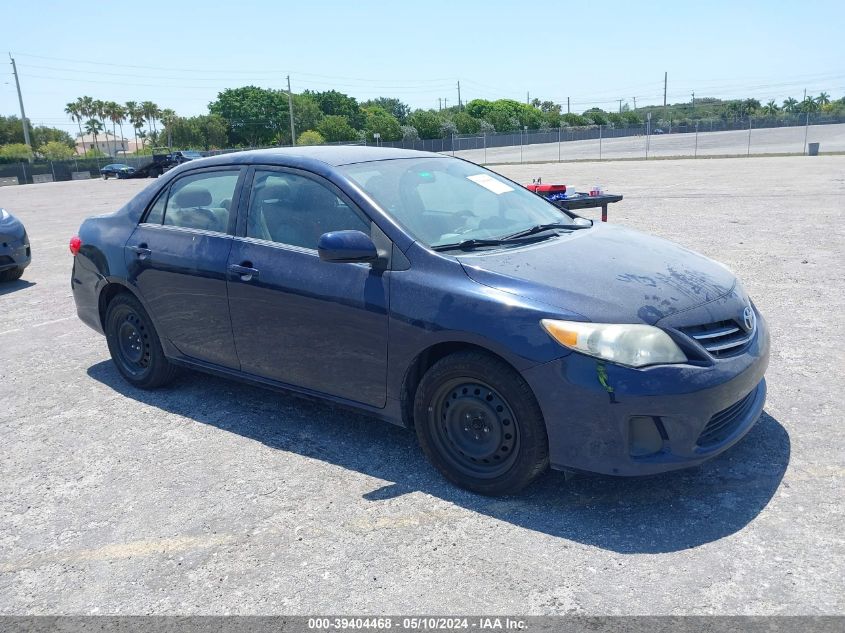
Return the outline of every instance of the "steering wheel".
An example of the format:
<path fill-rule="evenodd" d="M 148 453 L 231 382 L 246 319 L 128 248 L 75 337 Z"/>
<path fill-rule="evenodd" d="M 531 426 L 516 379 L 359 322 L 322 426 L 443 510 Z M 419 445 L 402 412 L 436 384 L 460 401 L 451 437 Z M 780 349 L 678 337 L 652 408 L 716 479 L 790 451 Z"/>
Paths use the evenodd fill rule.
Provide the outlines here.
<path fill-rule="evenodd" d="M 219 230 L 221 229 L 219 220 L 215 214 L 209 209 L 202 207 L 192 207 L 187 210 L 203 218 L 208 226 L 206 228 L 209 230 Z"/>

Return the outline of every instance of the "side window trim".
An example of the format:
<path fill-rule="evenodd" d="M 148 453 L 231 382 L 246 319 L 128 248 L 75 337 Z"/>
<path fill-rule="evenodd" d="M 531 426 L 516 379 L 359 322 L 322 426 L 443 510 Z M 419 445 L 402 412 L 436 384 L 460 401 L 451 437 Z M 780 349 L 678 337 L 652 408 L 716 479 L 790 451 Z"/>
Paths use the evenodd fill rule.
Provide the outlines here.
<path fill-rule="evenodd" d="M 252 168 L 247 169 L 242 166 L 232 165 L 217 166 L 200 168 L 184 172 L 167 183 L 145 210 L 138 224 L 148 224 L 146 221 L 152 210 L 161 198 L 165 196 L 165 205 L 161 223 L 150 224 L 153 226 L 166 226 L 164 223 L 171 190 L 175 184 L 187 177 L 219 171 L 225 171 L 238 172 L 238 176 L 230 205 L 235 205 L 235 209 L 229 208 L 229 223 L 226 232 L 212 231 L 203 231 L 210 234 L 234 236 L 237 234 L 241 204 L 241 198 L 248 172 L 253 172 Z M 186 229 L 187 227 L 172 226 L 173 229 Z"/>
<path fill-rule="evenodd" d="M 248 220 L 247 216 L 253 201 L 255 178 L 256 172 L 268 172 L 285 173 L 306 178 L 327 188 L 330 192 L 338 197 L 355 214 L 372 229 L 376 225 L 370 216 L 366 213 L 338 187 L 323 176 L 306 170 L 290 167 L 275 165 L 254 165 L 249 168 L 249 174 L 245 179 L 244 186 L 240 199 L 237 229 L 234 237 L 269 244 L 288 246 L 298 250 L 315 254 L 317 249 L 313 249 L 255 238 L 248 237 L 246 233 Z"/>
<path fill-rule="evenodd" d="M 170 191 L 170 183 L 168 183 L 146 208 L 138 224 L 150 224 L 153 226 L 158 226 L 163 225 L 164 215 L 164 211 L 166 208 Z M 158 223 L 148 223 L 147 220 L 152 211 L 161 199 L 164 199 L 164 208 L 162 214 L 162 222 Z"/>

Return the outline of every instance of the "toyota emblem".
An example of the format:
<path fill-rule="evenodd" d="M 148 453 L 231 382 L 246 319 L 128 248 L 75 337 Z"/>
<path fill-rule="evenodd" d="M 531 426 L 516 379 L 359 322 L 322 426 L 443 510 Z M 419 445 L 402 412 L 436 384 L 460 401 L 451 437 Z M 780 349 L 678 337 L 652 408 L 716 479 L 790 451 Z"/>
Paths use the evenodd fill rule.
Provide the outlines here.
<path fill-rule="evenodd" d="M 752 309 L 750 306 L 746 306 L 743 312 L 743 320 L 746 331 L 751 331 L 754 326 L 754 314 Z"/>

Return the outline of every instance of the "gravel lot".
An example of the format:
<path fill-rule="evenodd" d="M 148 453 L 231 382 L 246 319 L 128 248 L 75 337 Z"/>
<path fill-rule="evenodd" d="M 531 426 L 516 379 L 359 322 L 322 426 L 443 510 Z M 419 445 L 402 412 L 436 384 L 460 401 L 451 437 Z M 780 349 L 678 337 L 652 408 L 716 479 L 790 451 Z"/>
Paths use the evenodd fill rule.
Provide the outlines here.
<path fill-rule="evenodd" d="M 547 613 L 616 614 L 836 614 L 845 613 L 845 545 L 842 492 L 845 487 L 845 411 L 838 395 L 845 364 L 843 333 L 843 210 L 845 206 L 845 156 L 501 166 L 500 171 L 523 182 L 536 176 L 585 188 L 596 182 L 626 198 L 610 210 L 610 220 L 665 236 L 720 260 L 737 271 L 770 324 L 774 338 L 766 413 L 745 441 L 721 457 L 697 469 L 644 479 L 549 475 L 519 497 L 494 500 L 466 493 L 445 483 L 424 460 L 411 433 L 348 411 L 190 372 L 168 389 L 146 393 L 127 387 L 110 364 L 104 340 L 76 319 L 70 290 L 68 240 L 85 216 L 116 209 L 147 182 L 100 180 L 1 188 L 0 203 L 26 222 L 35 259 L 21 281 L 0 288 L 0 614 Z"/>
<path fill-rule="evenodd" d="M 600 147 L 598 139 L 568 142 L 562 142 L 559 150 L 557 143 L 494 148 L 460 150 L 455 155 L 480 163 L 536 162 L 541 161 L 575 160 L 620 159 L 646 158 L 646 136 L 611 138 L 612 131 L 606 131 Z M 695 133 L 678 133 L 650 136 L 648 156 L 663 158 L 669 157 L 746 156 L 749 150 L 749 134 L 747 130 L 733 131 L 706 132 L 702 126 L 697 142 Z M 749 151 L 753 155 L 804 153 L 805 127 L 795 127 L 752 129 Z M 845 152 L 845 124 L 811 125 L 806 132 L 807 143 L 819 142 L 821 153 Z M 460 147 L 474 147 L 483 148 L 483 138 L 460 140 Z M 567 135 L 563 132 L 564 141 Z"/>

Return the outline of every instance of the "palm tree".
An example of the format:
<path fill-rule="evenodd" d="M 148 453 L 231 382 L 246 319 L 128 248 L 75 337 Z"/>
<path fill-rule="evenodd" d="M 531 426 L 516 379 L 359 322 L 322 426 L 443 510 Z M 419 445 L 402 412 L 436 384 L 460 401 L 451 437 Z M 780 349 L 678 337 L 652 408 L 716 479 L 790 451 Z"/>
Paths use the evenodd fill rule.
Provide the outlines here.
<path fill-rule="evenodd" d="M 102 130 L 107 130 L 106 124 L 106 120 L 105 109 L 106 103 L 102 100 L 98 99 L 93 101 L 92 108 L 93 106 L 93 117 L 97 118 L 100 121 Z M 107 131 L 106 132 L 107 141 L 106 145 L 108 149 L 108 140 Z"/>
<path fill-rule="evenodd" d="M 167 131 L 168 143 L 168 148 L 172 150 L 172 126 L 177 116 L 174 110 L 168 108 L 161 110 L 160 117 Z"/>
<path fill-rule="evenodd" d="M 85 131 L 93 136 L 94 142 L 94 148 L 99 150 L 98 145 L 98 133 L 104 130 L 101 122 L 95 118 L 91 118 L 86 122 Z"/>
<path fill-rule="evenodd" d="M 808 96 L 801 102 L 799 107 L 800 111 L 806 113 L 810 113 L 814 112 L 818 110 L 818 105 L 814 99 Z"/>
<path fill-rule="evenodd" d="M 791 97 L 783 101 L 782 107 L 785 112 L 792 113 L 797 109 L 798 103 L 799 102 L 795 99 Z"/>
<path fill-rule="evenodd" d="M 157 134 L 155 122 L 160 113 L 159 107 L 153 102 L 149 101 L 144 101 L 140 106 L 142 111 L 148 122 L 148 130 L 152 129 L 153 140 Z"/>
<path fill-rule="evenodd" d="M 105 102 L 103 111 L 106 117 L 111 121 L 112 125 L 114 148 L 113 156 L 117 154 L 117 149 L 116 124 L 121 122 L 121 137 L 122 135 L 122 123 L 124 116 L 124 111 L 121 105 L 113 101 Z"/>
<path fill-rule="evenodd" d="M 138 135 L 139 127 L 138 123 L 139 119 L 139 107 L 137 102 L 133 101 L 127 101 L 125 104 L 126 115 L 134 130 L 135 142 L 135 151 L 137 154 L 138 148 Z"/>
<path fill-rule="evenodd" d="M 775 115 L 779 110 L 779 108 L 774 100 L 769 100 L 763 108 L 764 113 L 771 116 Z"/>
<path fill-rule="evenodd" d="M 73 102 L 67 103 L 64 111 L 73 121 L 77 122 L 79 129 L 79 134 L 80 142 L 82 142 L 83 133 L 81 124 L 82 116 L 80 111 L 79 100 Z M 84 141 L 83 143 L 83 149 L 84 147 Z"/>
<path fill-rule="evenodd" d="M 830 95 L 825 92 L 821 92 L 815 100 L 818 105 L 821 106 L 828 105 L 830 102 Z"/>

